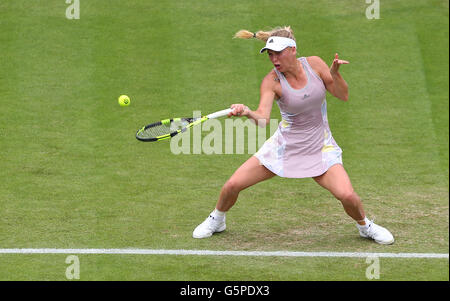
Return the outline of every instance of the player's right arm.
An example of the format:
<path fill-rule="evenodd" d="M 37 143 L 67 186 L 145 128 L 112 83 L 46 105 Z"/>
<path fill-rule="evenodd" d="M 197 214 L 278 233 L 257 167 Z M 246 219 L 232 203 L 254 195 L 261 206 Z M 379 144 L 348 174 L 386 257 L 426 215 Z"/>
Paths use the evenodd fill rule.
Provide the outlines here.
<path fill-rule="evenodd" d="M 276 91 L 277 77 L 273 70 L 266 75 L 261 84 L 260 89 L 260 101 L 257 110 L 253 111 L 249 109 L 246 105 L 240 104 L 236 104 L 230 105 L 234 110 L 229 116 L 235 115 L 236 116 L 246 116 L 250 119 L 254 121 L 257 125 L 263 127 L 270 123 L 270 116 L 273 103 L 276 95 Z"/>

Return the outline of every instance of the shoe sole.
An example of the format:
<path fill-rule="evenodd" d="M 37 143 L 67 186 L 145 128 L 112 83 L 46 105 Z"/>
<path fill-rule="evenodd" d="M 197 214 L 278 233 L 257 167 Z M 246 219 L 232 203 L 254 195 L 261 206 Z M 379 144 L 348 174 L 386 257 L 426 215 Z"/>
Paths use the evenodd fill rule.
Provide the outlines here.
<path fill-rule="evenodd" d="M 199 239 L 211 237 L 214 233 L 218 233 L 222 232 L 226 229 L 226 225 L 224 225 L 224 226 L 220 228 L 216 231 L 211 233 L 210 235 L 202 236 L 195 236 L 193 233 L 193 238 Z"/>
<path fill-rule="evenodd" d="M 386 242 L 373 239 L 376 242 L 376 243 L 384 245 L 389 245 L 394 243 L 395 239 L 393 239 L 390 241 Z M 360 234 L 361 237 L 369 239 L 371 239 L 373 238 L 371 238 L 368 236 L 367 236 Z"/>
<path fill-rule="evenodd" d="M 379 243 L 377 244 L 388 245 L 393 244 L 395 240 L 394 239 L 388 242 L 379 241 L 375 240 L 375 242 Z"/>

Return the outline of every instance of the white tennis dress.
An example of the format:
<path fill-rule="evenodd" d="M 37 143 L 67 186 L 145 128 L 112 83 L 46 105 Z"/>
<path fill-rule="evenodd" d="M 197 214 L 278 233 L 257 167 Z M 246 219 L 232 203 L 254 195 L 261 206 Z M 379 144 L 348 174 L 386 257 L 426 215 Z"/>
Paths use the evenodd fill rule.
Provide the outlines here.
<path fill-rule="evenodd" d="M 307 83 L 305 87 L 298 90 L 291 87 L 283 74 L 275 69 L 282 87 L 282 95 L 277 101 L 281 113 L 282 119 L 275 133 L 263 145 L 254 156 L 258 158 L 261 164 L 279 176 L 290 178 L 302 178 L 319 176 L 324 173 L 335 164 L 342 164 L 342 151 L 335 141 L 330 130 L 327 117 L 326 89 L 322 80 L 311 68 L 305 56 L 298 59 L 302 64 L 307 76 Z"/>

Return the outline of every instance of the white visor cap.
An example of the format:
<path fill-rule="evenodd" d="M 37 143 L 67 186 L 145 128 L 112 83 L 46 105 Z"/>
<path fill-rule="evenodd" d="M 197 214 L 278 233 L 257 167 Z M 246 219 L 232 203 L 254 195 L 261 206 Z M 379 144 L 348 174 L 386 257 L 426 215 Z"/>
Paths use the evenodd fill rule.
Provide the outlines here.
<path fill-rule="evenodd" d="M 279 52 L 283 50 L 288 47 L 296 47 L 296 43 L 293 39 L 282 37 L 272 36 L 271 38 L 270 36 L 266 43 L 266 46 L 260 50 L 260 54 L 267 50 L 272 50 L 278 52 Z"/>

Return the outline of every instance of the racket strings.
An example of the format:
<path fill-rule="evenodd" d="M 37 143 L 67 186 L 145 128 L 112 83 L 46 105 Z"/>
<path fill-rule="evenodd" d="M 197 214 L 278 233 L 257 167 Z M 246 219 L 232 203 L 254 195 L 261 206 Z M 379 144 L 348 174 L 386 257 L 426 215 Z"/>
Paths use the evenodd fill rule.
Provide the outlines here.
<path fill-rule="evenodd" d="M 157 124 L 159 125 L 152 126 L 147 128 L 139 134 L 143 137 L 151 138 L 155 138 L 166 135 L 170 134 L 172 132 L 171 130 L 170 123 L 169 125 L 161 124 Z"/>
<path fill-rule="evenodd" d="M 140 137 L 151 138 L 155 138 L 171 134 L 180 131 L 188 125 L 191 120 L 189 119 L 182 119 L 180 120 L 176 120 L 169 123 L 161 123 L 161 122 L 150 126 L 146 128 L 140 133 L 139 134 Z"/>
<path fill-rule="evenodd" d="M 140 130 L 136 133 L 136 137 L 140 140 L 145 141 L 156 141 L 161 139 L 165 139 L 176 134 L 176 133 L 184 131 L 188 125 L 196 119 L 190 118 L 183 118 L 181 119 L 176 119 L 169 122 L 164 122 L 162 121 L 145 127 Z"/>

